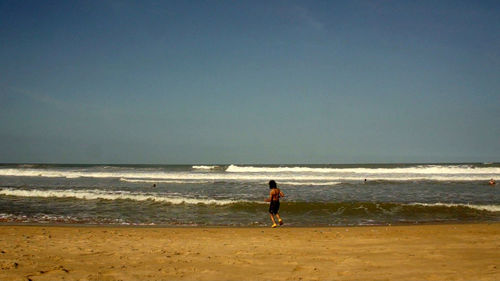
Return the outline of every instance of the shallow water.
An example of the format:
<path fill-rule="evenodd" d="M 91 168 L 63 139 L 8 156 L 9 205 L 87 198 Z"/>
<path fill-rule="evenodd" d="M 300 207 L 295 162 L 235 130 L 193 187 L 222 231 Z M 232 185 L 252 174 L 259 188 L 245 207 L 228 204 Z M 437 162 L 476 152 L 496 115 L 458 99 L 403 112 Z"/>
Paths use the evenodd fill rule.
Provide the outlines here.
<path fill-rule="evenodd" d="M 252 165 L 76 165 L 4 164 L 0 166 L 0 222 L 105 224 L 258 226 L 270 223 L 267 213 L 268 205 L 264 201 L 269 192 L 267 182 L 273 178 L 286 195 L 282 200 L 280 212 L 288 225 L 301 226 L 332 225 L 371 225 L 405 223 L 466 222 L 478 221 L 487 222 L 500 222 L 500 185 L 493 186 L 487 185 L 490 178 L 500 178 L 500 164 L 430 164 L 302 165 L 280 165 L 264 166 Z"/>

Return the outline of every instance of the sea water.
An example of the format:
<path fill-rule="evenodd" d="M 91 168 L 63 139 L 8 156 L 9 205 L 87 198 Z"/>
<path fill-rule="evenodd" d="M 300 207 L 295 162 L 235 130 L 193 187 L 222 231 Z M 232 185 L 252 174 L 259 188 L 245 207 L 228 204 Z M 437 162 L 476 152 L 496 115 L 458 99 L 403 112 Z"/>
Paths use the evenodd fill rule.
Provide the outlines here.
<path fill-rule="evenodd" d="M 0 164 L 0 223 L 37 223 L 144 225 L 181 226 L 263 226 L 269 224 L 268 205 L 264 200 L 269 194 L 268 180 L 274 179 L 286 196 L 281 199 L 280 213 L 288 226 L 378 225 L 399 224 L 484 222 L 500 222 L 500 183 L 493 187 L 487 183 L 491 178 L 500 179 L 500 163 L 486 164 L 375 164 L 353 165 L 66 165 L 44 164 Z"/>

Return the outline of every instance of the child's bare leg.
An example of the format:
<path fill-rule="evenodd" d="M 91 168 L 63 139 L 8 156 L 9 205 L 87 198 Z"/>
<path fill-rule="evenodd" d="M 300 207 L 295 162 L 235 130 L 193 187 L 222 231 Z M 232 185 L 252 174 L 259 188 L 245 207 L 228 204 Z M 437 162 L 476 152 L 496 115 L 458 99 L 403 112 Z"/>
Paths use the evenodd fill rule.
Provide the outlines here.
<path fill-rule="evenodd" d="M 273 226 L 277 225 L 276 224 L 273 214 L 270 214 L 270 217 L 273 223 Z"/>
<path fill-rule="evenodd" d="M 278 212 L 276 215 L 276 217 L 277 217 L 280 224 L 281 226 L 283 223 L 283 221 L 280 216 Z"/>

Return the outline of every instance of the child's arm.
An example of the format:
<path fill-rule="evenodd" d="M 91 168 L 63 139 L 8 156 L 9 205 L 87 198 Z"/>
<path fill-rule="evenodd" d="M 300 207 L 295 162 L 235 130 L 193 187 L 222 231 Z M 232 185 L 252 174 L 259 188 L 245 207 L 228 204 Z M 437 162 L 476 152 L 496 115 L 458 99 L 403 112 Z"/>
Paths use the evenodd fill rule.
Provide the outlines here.
<path fill-rule="evenodd" d="M 280 190 L 279 193 L 280 197 L 285 197 L 284 193 Z"/>

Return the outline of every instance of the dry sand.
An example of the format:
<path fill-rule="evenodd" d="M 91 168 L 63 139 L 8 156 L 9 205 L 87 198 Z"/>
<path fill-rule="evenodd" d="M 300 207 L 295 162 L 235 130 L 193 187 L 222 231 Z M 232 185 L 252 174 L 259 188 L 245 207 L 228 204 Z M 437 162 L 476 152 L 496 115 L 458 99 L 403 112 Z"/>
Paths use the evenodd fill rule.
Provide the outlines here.
<path fill-rule="evenodd" d="M 500 280 L 500 224 L 464 224 L 456 225 L 303 228 L 164 228 L 61 226 L 0 226 L 0 280 L 325 280 Z"/>

